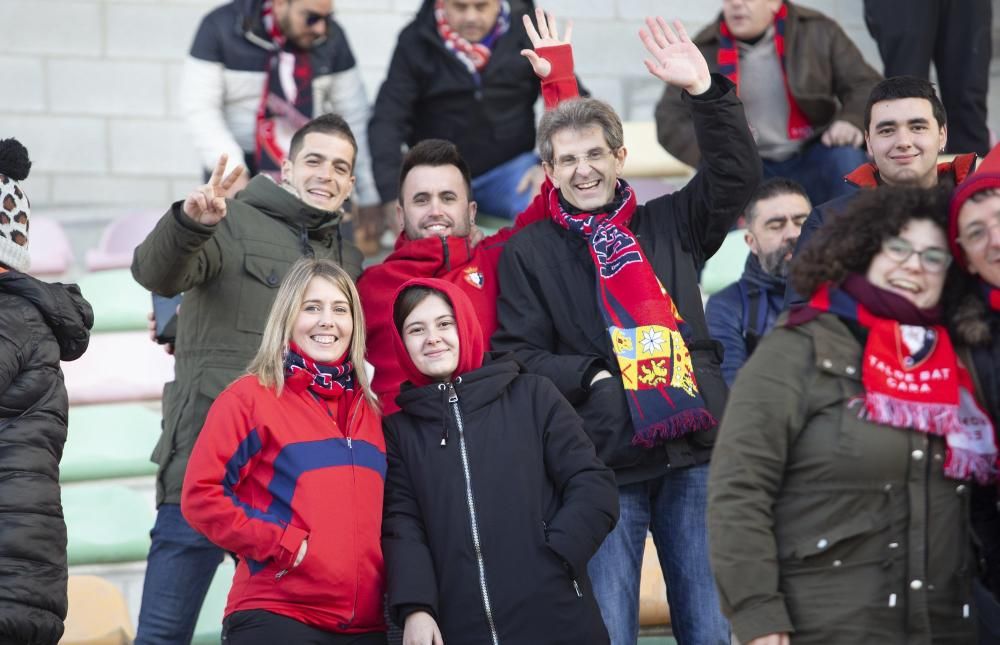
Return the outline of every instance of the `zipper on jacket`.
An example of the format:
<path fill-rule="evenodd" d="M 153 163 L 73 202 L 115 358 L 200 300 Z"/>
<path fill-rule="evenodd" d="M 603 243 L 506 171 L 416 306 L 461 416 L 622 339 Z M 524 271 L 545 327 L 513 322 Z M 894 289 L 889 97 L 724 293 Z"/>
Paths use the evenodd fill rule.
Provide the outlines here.
<path fill-rule="evenodd" d="M 464 434 L 464 426 L 458 402 L 458 397 L 453 385 L 450 381 L 447 385 L 448 399 L 457 426 L 459 437 L 459 447 L 466 487 L 466 499 L 468 508 L 474 548 L 477 562 L 481 595 L 488 624 L 491 634 L 491 645 L 500 645 L 488 591 L 478 523 L 471 483 L 471 477 L 467 449 Z"/>
<path fill-rule="evenodd" d="M 577 579 L 571 577 L 571 582 L 577 597 L 582 599 L 583 595 L 579 585 Z M 542 520 L 542 525 L 546 543 L 548 542 L 548 523 L 544 520 Z M 564 567 L 567 573 L 571 575 L 569 568 L 569 566 L 564 563 Z"/>

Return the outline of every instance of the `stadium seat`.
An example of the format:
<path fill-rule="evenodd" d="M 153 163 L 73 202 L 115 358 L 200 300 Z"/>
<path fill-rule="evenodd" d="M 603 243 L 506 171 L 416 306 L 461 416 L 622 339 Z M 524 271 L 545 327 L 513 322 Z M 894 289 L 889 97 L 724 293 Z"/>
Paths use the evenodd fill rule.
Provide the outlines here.
<path fill-rule="evenodd" d="M 69 565 L 115 563 L 145 560 L 150 545 L 149 531 L 153 524 L 153 511 L 148 501 L 138 493 L 122 485 L 101 483 L 62 487 L 62 500 L 68 536 L 67 556 Z"/>
<path fill-rule="evenodd" d="M 192 645 L 219 645 L 222 622 L 224 612 L 235 569 L 232 558 L 227 556 L 217 570 L 205 599 L 197 622 L 194 636 L 192 640 Z"/>
<path fill-rule="evenodd" d="M 120 590 L 111 582 L 100 577 L 89 575 L 70 575 L 68 582 L 68 592 L 69 608 L 65 623 L 65 631 L 59 645 L 131 645 L 135 636 L 126 601 Z"/>
<path fill-rule="evenodd" d="M 136 282 L 127 268 L 83 274 L 78 281 L 82 294 L 93 307 L 95 320 L 93 329 L 94 333 L 117 331 L 146 330 L 148 322 L 147 316 L 152 309 L 151 294 Z"/>
<path fill-rule="evenodd" d="M 669 607 L 667 602 L 666 587 L 662 574 L 656 549 L 652 537 L 647 535 L 644 551 L 640 582 L 640 601 L 639 614 L 640 634 L 649 635 L 657 633 L 669 633 L 671 620 Z"/>
<path fill-rule="evenodd" d="M 159 400 L 162 395 L 163 384 L 173 379 L 173 357 L 166 354 L 162 347 L 151 341 L 147 333 L 138 331 L 95 334 L 91 336 L 88 351 L 78 360 L 61 363 L 71 405 L 152 400 Z"/>
<path fill-rule="evenodd" d="M 44 216 L 35 215 L 30 218 L 30 235 L 29 254 L 31 259 L 30 274 L 36 276 L 53 276 L 65 274 L 73 266 L 74 256 L 70 241 L 65 231 L 58 221 Z"/>
<path fill-rule="evenodd" d="M 628 152 L 624 166 L 623 175 L 631 178 L 646 177 L 656 178 L 677 177 L 688 177 L 694 174 L 694 170 L 671 155 L 659 144 L 656 134 L 656 127 L 654 121 L 627 121 L 623 123 L 624 141 Z"/>
<path fill-rule="evenodd" d="M 707 296 L 714 294 L 739 279 L 743 272 L 749 249 L 744 241 L 744 229 L 737 229 L 729 233 L 722 246 L 707 262 L 701 276 L 701 290 Z"/>
<path fill-rule="evenodd" d="M 121 269 L 130 267 L 135 247 L 145 239 L 162 215 L 162 211 L 140 211 L 117 218 L 105 228 L 97 248 L 89 250 L 86 254 L 86 266 L 89 271 L 100 271 L 112 269 Z"/>
<path fill-rule="evenodd" d="M 155 475 L 156 466 L 149 461 L 149 457 L 160 435 L 160 414 L 155 407 L 132 403 L 102 405 L 72 406 L 69 411 L 68 438 L 60 465 L 60 481 L 64 483 L 94 480 Z"/>

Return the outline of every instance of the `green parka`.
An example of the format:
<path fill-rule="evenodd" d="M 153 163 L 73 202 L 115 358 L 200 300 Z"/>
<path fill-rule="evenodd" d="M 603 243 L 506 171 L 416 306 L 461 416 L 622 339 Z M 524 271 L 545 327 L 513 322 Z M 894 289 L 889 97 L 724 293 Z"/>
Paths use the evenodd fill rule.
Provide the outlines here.
<path fill-rule="evenodd" d="M 175 342 L 175 380 L 165 385 L 163 396 L 163 431 L 150 459 L 159 465 L 157 477 L 157 503 L 178 503 L 188 458 L 213 400 L 230 383 L 243 373 L 259 347 L 266 320 L 279 285 L 292 264 L 305 254 L 335 260 L 355 279 L 361 274 L 362 254 L 339 234 L 341 215 L 311 207 L 264 176 L 256 177 L 233 199 L 227 199 L 227 215 L 218 225 L 206 226 L 193 221 L 182 212 L 182 202 L 174 203 L 144 242 L 136 248 L 131 269 L 134 277 L 144 287 L 165 297 L 185 293 Z"/>
<path fill-rule="evenodd" d="M 943 478 L 944 439 L 860 420 L 855 399 L 863 393 L 861 382 L 862 345 L 845 323 L 832 314 L 824 314 L 796 328 L 777 327 L 764 339 L 736 379 L 721 426 L 710 470 L 708 519 L 711 557 L 723 607 L 741 643 L 769 633 L 791 632 L 794 645 L 878 643 L 882 645 L 964 644 L 974 642 L 974 622 L 970 615 L 970 589 L 973 565 L 968 524 L 969 484 Z"/>

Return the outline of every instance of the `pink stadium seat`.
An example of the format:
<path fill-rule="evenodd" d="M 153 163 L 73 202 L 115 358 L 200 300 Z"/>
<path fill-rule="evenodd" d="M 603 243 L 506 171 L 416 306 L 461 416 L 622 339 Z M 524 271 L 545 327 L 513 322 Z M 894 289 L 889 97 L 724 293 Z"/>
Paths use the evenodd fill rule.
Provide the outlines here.
<path fill-rule="evenodd" d="M 29 252 L 31 260 L 30 274 L 37 276 L 48 276 L 64 274 L 68 271 L 74 260 L 72 248 L 68 237 L 65 231 L 58 221 L 44 216 L 35 215 L 30 218 L 29 241 Z"/>
<path fill-rule="evenodd" d="M 105 228 L 97 248 L 89 250 L 86 254 L 86 264 L 89 271 L 97 271 L 130 267 L 135 247 L 142 242 L 162 215 L 161 211 L 146 210 L 128 214 L 113 221 Z"/>
<path fill-rule="evenodd" d="M 164 383 L 173 379 L 173 357 L 166 354 L 162 347 L 154 343 L 145 331 L 92 334 L 87 352 L 79 360 L 62 363 L 70 404 L 106 403 L 160 399 Z"/>

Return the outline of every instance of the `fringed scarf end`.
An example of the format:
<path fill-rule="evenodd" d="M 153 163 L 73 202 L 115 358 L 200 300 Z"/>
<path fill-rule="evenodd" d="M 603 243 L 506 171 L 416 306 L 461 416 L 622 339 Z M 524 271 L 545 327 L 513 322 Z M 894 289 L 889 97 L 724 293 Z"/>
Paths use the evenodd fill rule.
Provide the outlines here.
<path fill-rule="evenodd" d="M 712 429 L 719 423 L 707 409 L 699 408 L 680 412 L 658 423 L 636 430 L 632 440 L 632 445 L 647 448 L 652 448 L 666 441 L 680 438 L 694 432 Z"/>

